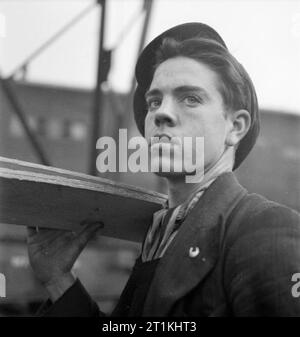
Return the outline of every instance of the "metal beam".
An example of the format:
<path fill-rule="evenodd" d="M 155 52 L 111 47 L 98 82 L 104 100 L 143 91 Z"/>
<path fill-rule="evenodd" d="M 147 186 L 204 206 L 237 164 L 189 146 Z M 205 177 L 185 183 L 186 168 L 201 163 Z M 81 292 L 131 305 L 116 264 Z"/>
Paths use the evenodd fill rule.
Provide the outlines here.
<path fill-rule="evenodd" d="M 108 70 L 104 63 L 107 55 L 103 47 L 104 39 L 105 28 L 106 6 L 106 0 L 98 0 L 98 2 L 101 7 L 100 20 L 99 31 L 98 54 L 97 76 L 96 85 L 94 92 L 93 105 L 92 111 L 91 126 L 92 130 L 91 135 L 91 141 L 90 148 L 91 150 L 90 154 L 89 173 L 92 175 L 97 175 L 96 164 L 96 154 L 97 156 L 96 147 L 96 143 L 99 136 L 99 126 L 102 125 L 103 120 L 103 116 L 102 109 L 103 105 L 102 103 L 103 97 L 102 93 L 101 86 L 107 74 Z"/>
<path fill-rule="evenodd" d="M 151 0 L 144 0 L 144 4 L 145 16 L 142 33 L 140 39 L 139 47 L 137 57 L 140 54 L 145 44 L 147 34 L 149 26 L 151 15 L 152 14 L 153 2 L 155 1 Z"/>
<path fill-rule="evenodd" d="M 14 112 L 17 116 L 22 125 L 27 136 L 38 158 L 42 164 L 46 165 L 50 165 L 49 161 L 44 153 L 44 152 L 36 137 L 30 128 L 25 117 L 25 114 L 16 94 L 15 94 L 14 90 L 11 85 L 11 80 L 7 79 L 2 79 L 0 75 L 0 81 L 2 85 L 3 91 L 7 98 Z"/>
<path fill-rule="evenodd" d="M 147 35 L 153 7 L 153 0 L 144 0 L 144 7 L 145 15 L 143 27 L 142 32 L 140 37 L 139 46 L 137 54 L 137 60 L 144 47 Z M 123 120 L 126 115 L 126 113 L 132 113 L 132 103 L 135 90 L 136 86 L 136 81 L 134 73 L 133 75 L 131 85 L 128 97 L 127 102 L 125 105 L 125 111 L 124 109 Z"/>

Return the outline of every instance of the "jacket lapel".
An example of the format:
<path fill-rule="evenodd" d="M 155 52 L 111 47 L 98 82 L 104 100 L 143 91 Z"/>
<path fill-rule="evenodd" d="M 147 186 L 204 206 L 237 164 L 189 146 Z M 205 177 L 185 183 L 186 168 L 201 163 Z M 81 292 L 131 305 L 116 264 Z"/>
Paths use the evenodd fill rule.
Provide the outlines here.
<path fill-rule="evenodd" d="M 219 253 L 219 249 L 224 228 L 223 224 L 230 213 L 239 200 L 248 192 L 238 183 L 233 173 L 225 173 L 217 178 L 214 182 L 203 195 L 182 224 L 176 236 L 159 262 L 145 302 L 143 316 L 163 316 L 167 315 L 173 304 L 201 282 L 212 269 L 216 263 Z M 199 249 L 199 254 L 193 257 L 190 256 L 190 249 L 195 252 Z"/>

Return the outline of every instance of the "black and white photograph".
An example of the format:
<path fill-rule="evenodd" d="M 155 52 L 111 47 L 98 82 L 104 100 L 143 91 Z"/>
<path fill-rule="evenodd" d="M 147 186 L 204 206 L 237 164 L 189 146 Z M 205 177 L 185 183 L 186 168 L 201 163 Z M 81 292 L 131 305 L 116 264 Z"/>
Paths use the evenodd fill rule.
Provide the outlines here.
<path fill-rule="evenodd" d="M 49 317 L 91 317 L 100 322 L 96 330 L 102 334 L 201 333 L 201 319 L 209 317 L 300 317 L 300 0 L 0 0 L 0 318 L 11 317 L 34 318 L 34 322 Z"/>

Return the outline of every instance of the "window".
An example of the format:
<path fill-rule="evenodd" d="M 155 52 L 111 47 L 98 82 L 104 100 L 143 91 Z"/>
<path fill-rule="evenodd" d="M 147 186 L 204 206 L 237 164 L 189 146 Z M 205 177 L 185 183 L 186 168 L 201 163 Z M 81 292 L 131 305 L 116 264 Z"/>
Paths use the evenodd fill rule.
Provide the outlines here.
<path fill-rule="evenodd" d="M 84 140 L 86 138 L 87 132 L 87 126 L 82 122 L 72 122 L 70 126 L 70 136 L 73 140 L 80 141 Z"/>

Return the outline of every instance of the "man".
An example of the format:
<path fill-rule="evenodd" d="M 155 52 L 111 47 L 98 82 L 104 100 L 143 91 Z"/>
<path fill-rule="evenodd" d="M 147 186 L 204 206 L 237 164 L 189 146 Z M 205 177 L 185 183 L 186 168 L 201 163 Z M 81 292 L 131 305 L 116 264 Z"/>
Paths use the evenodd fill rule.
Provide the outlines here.
<path fill-rule="evenodd" d="M 292 295 L 292 276 L 300 271 L 300 230 L 299 215 L 288 208 L 247 192 L 237 181 L 232 171 L 240 165 L 254 145 L 259 132 L 259 121 L 257 101 L 254 87 L 246 71 L 229 52 L 222 38 L 209 26 L 199 23 L 188 23 L 174 27 L 160 35 L 147 46 L 139 57 L 136 68 L 137 87 L 134 100 L 134 109 L 137 126 L 149 143 L 151 150 L 160 149 L 167 145 L 174 151 L 179 145 L 175 139 L 204 137 L 204 177 L 200 182 L 186 183 L 187 171 L 175 172 L 176 158 L 169 158 L 160 150 L 150 159 L 160 163 L 159 175 L 166 179 L 168 187 L 168 201 L 164 208 L 154 214 L 153 221 L 144 240 L 141 254 L 137 260 L 128 282 L 112 315 L 120 316 L 300 316 L 300 300 Z M 29 228 L 28 245 L 30 261 L 38 279 L 44 284 L 50 296 L 40 313 L 49 316 L 100 316 L 104 315 L 71 272 L 71 268 L 83 248 L 100 226 L 87 226 L 79 233 L 68 233 L 52 230 L 37 230 Z M 186 156 L 198 155 L 196 149 L 191 146 Z M 160 142 L 151 144 L 150 139 L 156 135 Z M 168 173 L 162 170 L 168 163 L 172 167 Z"/>

